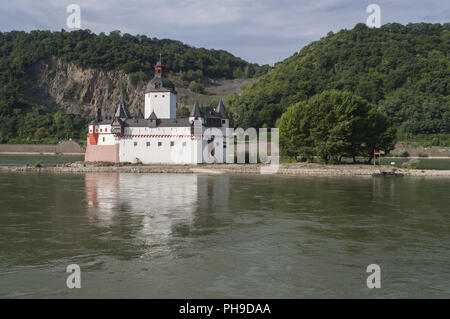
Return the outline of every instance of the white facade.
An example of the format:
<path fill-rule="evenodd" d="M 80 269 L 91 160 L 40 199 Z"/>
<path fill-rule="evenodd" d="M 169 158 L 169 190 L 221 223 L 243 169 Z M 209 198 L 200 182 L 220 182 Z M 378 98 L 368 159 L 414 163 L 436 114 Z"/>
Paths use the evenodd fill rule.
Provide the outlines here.
<path fill-rule="evenodd" d="M 89 130 L 93 132 L 97 132 L 97 146 L 110 146 L 119 145 L 119 152 L 118 157 L 120 162 L 126 162 L 135 163 L 140 162 L 145 164 L 154 163 L 172 163 L 181 164 L 216 163 L 225 162 L 226 153 L 224 148 L 226 141 L 225 137 L 226 127 L 205 128 L 202 123 L 201 119 L 195 121 L 196 130 L 196 134 L 191 134 L 191 126 L 179 127 L 149 127 L 145 126 L 139 127 L 123 127 L 123 134 L 113 134 L 111 131 L 111 124 L 90 125 Z M 216 136 L 213 141 L 207 142 L 211 135 Z M 213 149 L 219 150 L 212 154 Z"/>
<path fill-rule="evenodd" d="M 191 139 L 190 127 L 160 127 L 156 128 L 140 127 L 133 127 L 129 128 L 125 128 L 124 136 L 118 140 L 120 147 L 119 157 L 121 162 L 161 163 L 197 163 L 196 152 L 198 145 L 198 141 Z"/>
<path fill-rule="evenodd" d="M 171 82 L 163 78 L 164 68 L 160 61 L 155 67 L 155 76 L 148 84 L 144 99 L 145 103 L 144 119 L 137 117 L 130 117 L 123 101 L 119 105 L 115 114 L 102 120 L 99 109 L 95 119 L 89 126 L 85 161 L 95 162 L 100 161 L 142 163 L 146 164 L 155 163 L 174 163 L 179 164 L 196 163 L 221 163 L 225 162 L 226 133 L 229 123 L 222 101 L 214 112 L 211 108 L 204 115 L 196 103 L 189 118 L 176 119 L 176 92 Z"/>
<path fill-rule="evenodd" d="M 145 119 L 149 118 L 152 112 L 154 112 L 158 118 L 165 119 L 172 119 L 176 118 L 176 95 L 169 91 L 165 92 L 145 92 Z"/>

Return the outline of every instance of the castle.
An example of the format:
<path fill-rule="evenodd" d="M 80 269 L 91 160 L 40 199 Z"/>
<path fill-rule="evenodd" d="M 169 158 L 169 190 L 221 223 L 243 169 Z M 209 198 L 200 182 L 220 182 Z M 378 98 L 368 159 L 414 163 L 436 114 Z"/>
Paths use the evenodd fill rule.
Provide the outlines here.
<path fill-rule="evenodd" d="M 215 110 L 206 106 L 202 111 L 197 102 L 193 107 L 188 118 L 176 118 L 176 92 L 173 84 L 165 75 L 165 68 L 160 59 L 156 65 L 154 77 L 147 84 L 144 100 L 145 101 L 144 116 L 140 109 L 135 117 L 130 116 L 123 100 L 119 104 L 115 113 L 103 116 L 99 107 L 93 121 L 89 124 L 85 157 L 85 162 L 110 162 L 117 163 L 121 162 L 142 163 L 172 163 L 180 164 L 189 163 L 194 164 L 206 162 L 225 162 L 226 146 L 226 130 L 229 126 L 229 119 L 222 99 Z"/>

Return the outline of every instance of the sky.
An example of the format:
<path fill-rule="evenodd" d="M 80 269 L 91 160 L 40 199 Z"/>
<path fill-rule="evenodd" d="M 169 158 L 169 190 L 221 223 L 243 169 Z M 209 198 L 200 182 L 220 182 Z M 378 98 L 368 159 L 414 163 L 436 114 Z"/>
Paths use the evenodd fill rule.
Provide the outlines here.
<path fill-rule="evenodd" d="M 330 31 L 336 32 L 342 29 L 351 29 L 358 23 L 365 23 L 369 15 L 366 11 L 368 4 L 378 4 L 381 9 L 381 24 L 392 22 L 406 24 L 412 22 L 445 23 L 450 21 L 450 1 L 446 0 L 308 0 L 126 0 L 17 0 L 10 1 L 1 0 L 0 11 L 0 31 L 22 30 L 27 31 L 39 29 L 57 31 L 62 29 L 70 30 L 65 22 L 70 14 L 66 12 L 68 4 L 78 4 L 81 9 L 81 28 L 90 30 L 96 33 L 118 30 L 135 35 L 144 34 L 150 37 L 175 39 L 197 47 L 223 49 L 250 62 L 262 64 L 273 64 L 290 56 L 312 41 L 318 40 Z"/>

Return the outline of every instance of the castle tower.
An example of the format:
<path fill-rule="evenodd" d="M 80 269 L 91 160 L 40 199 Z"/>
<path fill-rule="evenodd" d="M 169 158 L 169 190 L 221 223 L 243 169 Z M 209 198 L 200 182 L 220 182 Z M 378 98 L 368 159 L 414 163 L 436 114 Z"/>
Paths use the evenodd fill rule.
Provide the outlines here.
<path fill-rule="evenodd" d="M 176 118 L 176 92 L 173 83 L 166 78 L 165 73 L 165 66 L 163 65 L 160 56 L 160 59 L 155 66 L 155 71 L 153 79 L 148 82 L 145 94 L 145 118 L 148 119 L 153 111 L 159 119 L 172 119 Z"/>

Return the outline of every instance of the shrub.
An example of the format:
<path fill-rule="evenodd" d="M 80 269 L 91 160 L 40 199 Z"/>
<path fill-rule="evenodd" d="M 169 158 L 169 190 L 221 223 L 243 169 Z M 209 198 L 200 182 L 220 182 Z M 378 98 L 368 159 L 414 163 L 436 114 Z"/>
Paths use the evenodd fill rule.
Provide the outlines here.
<path fill-rule="evenodd" d="M 40 162 L 36 162 L 35 164 L 35 168 L 41 168 L 42 166 L 42 164 Z"/>
<path fill-rule="evenodd" d="M 286 157 L 285 162 L 288 163 L 297 163 L 297 160 L 293 157 Z"/>
<path fill-rule="evenodd" d="M 417 159 L 412 159 L 405 162 L 402 164 L 402 168 L 415 169 L 416 169 L 418 165 L 421 162 Z"/>
<path fill-rule="evenodd" d="M 421 157 L 425 158 L 429 156 L 428 155 L 427 153 L 418 153 L 418 156 Z"/>
<path fill-rule="evenodd" d="M 400 151 L 397 155 L 397 156 L 402 157 L 409 157 L 410 155 L 408 151 L 404 150 Z"/>
<path fill-rule="evenodd" d="M 202 84 L 197 82 L 192 81 L 189 85 L 189 90 L 196 93 L 203 94 L 205 93 L 205 90 Z"/>

